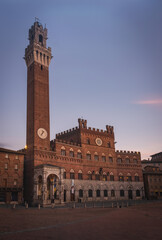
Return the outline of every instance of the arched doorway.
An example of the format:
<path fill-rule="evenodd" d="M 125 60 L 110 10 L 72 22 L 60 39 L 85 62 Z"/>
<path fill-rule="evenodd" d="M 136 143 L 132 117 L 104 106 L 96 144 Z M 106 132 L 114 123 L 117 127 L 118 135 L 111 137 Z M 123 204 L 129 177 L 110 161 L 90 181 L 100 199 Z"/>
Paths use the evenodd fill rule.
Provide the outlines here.
<path fill-rule="evenodd" d="M 47 179 L 47 199 L 50 200 L 52 201 L 50 202 L 54 202 L 54 200 L 59 200 L 59 180 L 58 176 L 54 174 L 50 174 Z"/>

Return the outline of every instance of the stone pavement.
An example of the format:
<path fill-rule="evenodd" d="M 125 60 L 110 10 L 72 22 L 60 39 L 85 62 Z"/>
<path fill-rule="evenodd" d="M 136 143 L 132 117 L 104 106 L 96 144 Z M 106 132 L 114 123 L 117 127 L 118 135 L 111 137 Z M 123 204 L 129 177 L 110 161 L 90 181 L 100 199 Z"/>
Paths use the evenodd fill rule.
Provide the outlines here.
<path fill-rule="evenodd" d="M 105 240 L 109 239 L 114 240 L 136 240 L 150 240 L 161 240 L 162 212 L 162 202 L 155 202 L 133 206 L 126 208 L 92 208 L 58 209 L 46 209 L 28 208 L 30 209 L 18 208 L 14 209 L 8 208 L 0 208 L 0 239 L 3 240 L 39 240 L 47 240 L 51 239 L 60 240 L 74 240 L 72 239 L 79 240 L 100 239 Z"/>

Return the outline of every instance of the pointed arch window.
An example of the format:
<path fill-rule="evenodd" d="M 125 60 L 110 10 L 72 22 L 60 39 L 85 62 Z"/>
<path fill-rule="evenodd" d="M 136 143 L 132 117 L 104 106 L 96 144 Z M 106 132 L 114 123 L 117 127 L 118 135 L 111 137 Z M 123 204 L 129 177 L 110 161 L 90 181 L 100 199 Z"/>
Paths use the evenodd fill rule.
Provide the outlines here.
<path fill-rule="evenodd" d="M 114 177 L 113 173 L 110 173 L 110 181 L 114 181 Z"/>
<path fill-rule="evenodd" d="M 91 155 L 89 151 L 88 151 L 86 155 L 87 160 L 91 160 Z"/>
<path fill-rule="evenodd" d="M 139 178 L 138 174 L 135 174 L 135 182 L 139 182 Z"/>
<path fill-rule="evenodd" d="M 96 197 L 100 197 L 100 190 L 98 188 L 96 191 Z"/>
<path fill-rule="evenodd" d="M 88 175 L 88 180 L 92 180 L 92 174 L 89 170 Z"/>
<path fill-rule="evenodd" d="M 62 156 L 66 156 L 66 151 L 64 146 L 62 146 L 61 149 L 61 154 Z"/>
<path fill-rule="evenodd" d="M 92 189 L 89 189 L 88 192 L 88 197 L 91 198 L 93 197 L 93 193 Z"/>
<path fill-rule="evenodd" d="M 108 192 L 105 188 L 104 193 L 104 197 L 108 197 Z"/>
<path fill-rule="evenodd" d="M 74 157 L 74 152 L 72 148 L 71 148 L 69 152 L 70 157 Z"/>
<path fill-rule="evenodd" d="M 78 150 L 77 154 L 77 158 L 82 159 L 82 154 L 80 150 Z"/>
<path fill-rule="evenodd" d="M 88 138 L 87 137 L 86 142 L 89 146 L 90 144 L 90 139 Z"/>
<path fill-rule="evenodd" d="M 95 180 L 100 180 L 100 176 L 98 172 L 96 172 L 95 176 Z"/>
<path fill-rule="evenodd" d="M 132 177 L 129 173 L 127 176 L 127 181 L 131 182 L 132 181 Z"/>
<path fill-rule="evenodd" d="M 75 179 L 75 173 L 73 169 L 71 169 L 70 172 L 70 179 Z"/>
<path fill-rule="evenodd" d="M 128 158 L 126 158 L 126 164 L 129 164 L 130 163 L 130 159 Z"/>
<path fill-rule="evenodd" d="M 83 175 L 81 170 L 79 170 L 78 173 L 78 179 L 81 180 L 83 179 Z"/>
<path fill-rule="evenodd" d="M 139 197 L 140 197 L 140 190 L 136 190 L 136 196 Z"/>
<path fill-rule="evenodd" d="M 99 157 L 97 152 L 95 152 L 94 156 L 94 160 L 97 161 L 99 161 Z"/>
<path fill-rule="evenodd" d="M 117 158 L 117 163 L 120 164 L 122 163 L 122 158 L 120 157 Z"/>
<path fill-rule="evenodd" d="M 120 173 L 119 176 L 119 181 L 125 182 L 124 181 L 124 177 L 122 173 Z"/>
<path fill-rule="evenodd" d="M 120 196 L 123 197 L 124 197 L 124 190 L 120 190 Z"/>

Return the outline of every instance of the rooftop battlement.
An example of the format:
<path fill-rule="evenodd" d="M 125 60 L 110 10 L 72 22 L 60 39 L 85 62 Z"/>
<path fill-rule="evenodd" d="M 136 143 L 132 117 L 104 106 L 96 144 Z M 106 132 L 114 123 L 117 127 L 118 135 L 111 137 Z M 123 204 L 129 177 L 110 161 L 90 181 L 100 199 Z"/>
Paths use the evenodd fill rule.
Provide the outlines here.
<path fill-rule="evenodd" d="M 56 138 L 60 136 L 64 136 L 63 135 L 71 133 L 79 129 L 80 128 L 76 127 L 71 129 L 70 129 L 57 134 L 56 133 Z"/>
<path fill-rule="evenodd" d="M 79 146 L 79 147 L 82 145 L 74 142 L 67 141 L 62 139 L 53 139 L 55 140 L 51 140 L 50 142 L 52 146 L 54 143 L 61 143 L 75 146 Z"/>
<path fill-rule="evenodd" d="M 139 155 L 141 153 L 136 151 L 132 151 L 120 150 L 116 150 L 116 153 L 121 154 L 119 153 L 124 154 L 134 154 Z"/>
<path fill-rule="evenodd" d="M 87 129 L 87 120 L 81 119 L 79 117 L 78 121 L 79 125 L 79 129 L 86 129 L 94 132 L 103 133 L 113 134 L 114 132 L 113 126 L 106 125 L 106 130 L 96 128 L 88 127 Z"/>
<path fill-rule="evenodd" d="M 60 133 L 56 134 L 56 138 L 58 138 L 67 134 L 73 133 L 74 131 L 79 130 L 84 130 L 91 131 L 93 133 L 102 133 L 112 135 L 114 134 L 114 130 L 113 126 L 106 125 L 106 130 L 100 129 L 89 127 L 87 127 L 87 120 L 81 119 L 79 117 L 78 121 L 78 125 L 80 126 L 64 131 Z"/>

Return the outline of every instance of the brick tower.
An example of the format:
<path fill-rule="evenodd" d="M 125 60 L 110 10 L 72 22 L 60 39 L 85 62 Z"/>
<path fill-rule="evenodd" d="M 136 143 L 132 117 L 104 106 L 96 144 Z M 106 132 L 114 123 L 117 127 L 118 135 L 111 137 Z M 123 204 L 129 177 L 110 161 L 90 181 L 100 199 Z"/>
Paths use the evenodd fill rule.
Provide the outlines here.
<path fill-rule="evenodd" d="M 49 110 L 49 66 L 51 58 L 51 48 L 46 48 L 47 33 L 47 29 L 42 26 L 37 20 L 29 30 L 29 44 L 25 50 L 25 59 L 27 67 L 27 141 L 27 152 L 25 164 L 25 190 L 26 188 L 25 197 L 26 201 L 32 201 L 33 195 L 33 186 L 34 166 L 41 164 L 41 160 L 37 157 L 36 159 L 35 155 L 36 151 L 50 151 L 50 133 Z"/>

